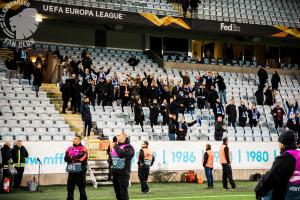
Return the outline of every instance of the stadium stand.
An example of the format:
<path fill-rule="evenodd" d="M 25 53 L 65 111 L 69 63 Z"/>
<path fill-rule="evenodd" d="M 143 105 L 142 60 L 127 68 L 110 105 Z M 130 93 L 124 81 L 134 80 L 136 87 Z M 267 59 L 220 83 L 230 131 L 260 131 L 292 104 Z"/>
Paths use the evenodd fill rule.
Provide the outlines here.
<path fill-rule="evenodd" d="M 83 47 L 77 46 L 64 46 L 56 45 L 40 44 L 35 46 L 36 50 L 46 49 L 52 51 L 59 50 L 60 54 L 79 61 L 82 50 L 88 50 L 91 54 L 95 68 L 102 66 L 112 66 L 111 73 L 107 76 L 109 77 L 116 72 L 120 80 L 127 79 L 127 74 L 134 76 L 137 74 L 142 74 L 146 71 L 156 75 L 158 79 L 172 79 L 176 82 L 180 82 L 182 79 L 177 69 L 168 69 L 165 71 L 159 67 L 141 51 L 136 51 L 120 49 Z M 162 126 L 161 116 L 158 125 L 153 127 L 153 130 L 150 125 L 149 112 L 149 107 L 143 107 L 145 118 L 145 125 L 143 130 L 139 125 L 134 125 L 134 114 L 131 107 L 124 107 L 123 113 L 121 106 L 115 104 L 111 106 L 104 107 L 96 105 L 95 110 L 91 109 L 93 123 L 96 123 L 97 127 L 103 134 L 111 139 L 115 135 L 122 129 L 129 134 L 132 140 L 168 140 L 168 126 Z M 271 114 L 272 107 L 264 105 L 265 106 L 256 106 L 261 114 L 259 122 L 259 126 L 252 129 L 249 127 L 242 128 L 237 126 L 237 130 L 229 126 L 227 135 L 231 141 L 276 141 L 278 136 L 283 129 L 275 129 L 274 120 Z M 227 88 L 227 99 L 234 97 L 238 107 L 241 100 L 246 100 L 246 106 L 256 102 L 254 94 L 257 89 L 258 83 L 258 79 L 256 74 L 250 74 L 223 72 L 218 72 L 224 77 Z M 187 139 L 192 140 L 214 140 L 215 126 L 214 128 L 215 118 L 212 109 L 196 109 L 194 116 L 186 115 L 186 121 L 188 122 L 194 119 L 201 117 L 202 121 L 201 127 L 195 126 L 189 129 Z M 287 109 L 285 103 L 286 98 L 300 100 L 298 81 L 291 76 L 287 76 L 281 75 L 281 84 L 275 98 L 281 103 L 287 114 Z M 125 60 L 132 55 L 136 55 L 141 61 L 134 70 Z M 186 70 L 190 78 L 192 83 L 195 82 L 195 77 L 206 73 L 205 71 L 197 70 Z M 287 118 L 285 115 L 284 124 L 286 123 Z"/>
<path fill-rule="evenodd" d="M 11 140 L 36 141 L 43 140 L 41 141 L 56 140 L 54 141 L 70 140 L 73 138 L 74 134 L 64 120 L 59 113 L 50 102 L 45 91 L 40 91 L 38 98 L 36 95 L 28 81 L 23 79 L 7 79 L 5 76 L 5 66 L 2 61 L 0 64 L 1 71 L 0 76 L 1 85 L 0 96 L 0 110 L 1 114 L 0 118 L 1 140 Z"/>

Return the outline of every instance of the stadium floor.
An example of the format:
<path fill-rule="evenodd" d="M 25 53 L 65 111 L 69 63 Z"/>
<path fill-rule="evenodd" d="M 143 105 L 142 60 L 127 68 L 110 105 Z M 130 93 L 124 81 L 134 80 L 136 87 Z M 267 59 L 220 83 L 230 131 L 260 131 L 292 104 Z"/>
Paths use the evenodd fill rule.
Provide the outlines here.
<path fill-rule="evenodd" d="M 211 190 L 205 189 L 206 185 L 191 184 L 181 183 L 159 183 L 149 184 L 151 191 L 148 195 L 144 195 L 140 193 L 140 185 L 134 183 L 129 189 L 130 200 L 183 200 L 212 199 L 216 200 L 220 199 L 225 200 L 254 200 L 255 198 L 254 190 L 256 182 L 237 181 L 237 185 L 238 189 L 234 191 L 223 191 L 221 184 L 221 182 L 215 182 L 215 189 Z M 53 186 L 49 187 L 42 187 L 44 193 L 30 193 L 25 190 L 21 190 L 15 191 L 10 194 L 0 194 L 0 199 L 11 200 L 62 200 L 66 199 L 66 186 Z M 87 189 L 88 200 L 114 200 L 114 192 L 112 186 L 108 186 L 100 187 L 96 189 L 91 186 L 88 186 Z M 79 194 L 77 189 L 75 192 L 75 200 L 79 198 Z"/>

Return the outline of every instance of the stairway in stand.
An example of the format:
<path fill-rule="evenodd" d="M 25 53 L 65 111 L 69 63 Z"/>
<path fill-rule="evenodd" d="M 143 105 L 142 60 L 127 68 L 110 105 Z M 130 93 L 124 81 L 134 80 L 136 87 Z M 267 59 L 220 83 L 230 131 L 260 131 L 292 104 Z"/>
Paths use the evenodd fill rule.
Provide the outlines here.
<path fill-rule="evenodd" d="M 72 114 L 72 111 L 66 111 L 66 114 L 62 114 L 62 104 L 63 104 L 62 100 L 62 96 L 60 91 L 56 84 L 49 84 L 43 83 L 41 87 L 41 89 L 47 92 L 47 95 L 50 100 L 51 103 L 54 104 L 56 110 L 58 110 L 64 118 L 67 124 L 69 124 L 70 127 L 72 131 L 79 135 L 81 135 L 83 132 L 83 125 L 82 120 L 80 114 Z"/>

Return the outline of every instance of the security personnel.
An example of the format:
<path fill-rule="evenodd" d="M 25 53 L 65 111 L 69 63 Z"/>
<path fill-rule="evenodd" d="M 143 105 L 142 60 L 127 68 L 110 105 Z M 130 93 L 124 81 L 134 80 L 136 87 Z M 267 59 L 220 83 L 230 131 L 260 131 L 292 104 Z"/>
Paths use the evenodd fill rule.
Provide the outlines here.
<path fill-rule="evenodd" d="M 211 149 L 211 145 L 210 144 L 206 144 L 206 152 L 204 153 L 203 160 L 203 166 L 205 170 L 205 174 L 207 179 L 208 189 L 213 189 L 213 176 L 212 172 L 214 167 L 214 155 Z"/>
<path fill-rule="evenodd" d="M 230 159 L 230 155 L 228 145 L 228 138 L 223 138 L 223 143 L 220 149 L 219 154 L 220 163 L 222 166 L 222 177 L 223 189 L 228 189 L 227 183 L 227 179 L 229 179 L 229 181 L 233 190 L 236 189 L 236 186 L 234 181 L 232 177 L 232 172 Z"/>
<path fill-rule="evenodd" d="M 29 157 L 28 152 L 24 146 L 22 146 L 22 141 L 20 140 L 19 139 L 16 143 L 16 144 L 11 151 L 12 159 L 14 163 L 15 169 L 16 169 L 18 173 L 15 175 L 14 186 L 15 189 L 19 188 L 21 184 L 24 172 L 25 164 L 26 166 L 25 159 Z"/>
<path fill-rule="evenodd" d="M 87 197 L 85 189 L 86 185 L 87 160 L 88 156 L 86 147 L 81 144 L 81 141 L 82 137 L 78 135 L 76 135 L 73 140 L 73 146 L 69 147 L 66 152 L 64 160 L 67 162 L 67 172 L 69 172 L 67 183 L 67 189 L 68 193 L 67 200 L 74 200 L 74 194 L 75 184 L 78 186 L 80 195 L 80 200 L 87 200 Z"/>
<path fill-rule="evenodd" d="M 117 135 L 117 143 L 114 143 L 114 146 L 111 153 L 112 164 L 111 169 L 112 169 L 113 181 L 114 190 L 116 195 L 116 199 L 119 200 L 129 200 L 128 191 L 129 182 L 130 176 L 131 161 L 133 156 L 134 156 L 134 150 L 132 146 L 131 147 L 130 142 L 127 136 L 124 132 L 121 132 L 121 133 Z"/>
<path fill-rule="evenodd" d="M 149 143 L 146 141 L 144 141 L 142 145 L 142 149 L 140 150 L 138 160 L 138 176 L 141 183 L 141 192 L 144 194 L 146 194 L 150 192 L 147 182 L 149 174 L 150 167 L 152 166 L 155 160 L 154 156 L 152 151 L 148 149 Z"/>
<path fill-rule="evenodd" d="M 296 142 L 296 136 L 294 132 L 290 130 L 282 132 L 278 139 L 280 151 L 280 156 L 276 157 L 270 170 L 265 174 L 257 185 L 255 190 L 257 199 L 261 199 L 262 198 L 266 199 L 279 200 L 298 200 L 300 196 L 300 173 L 299 175 L 300 167 L 300 151 L 297 147 Z"/>
<path fill-rule="evenodd" d="M 12 178 L 14 177 L 10 177 L 9 171 L 8 168 L 9 164 L 12 164 L 11 154 L 11 150 L 10 145 L 11 147 L 11 142 L 9 141 L 5 141 L 5 142 L 2 148 L 1 147 L 2 164 L 3 169 L 2 184 L 5 178 L 9 178 L 11 179 L 11 183 L 13 183 L 13 179 Z"/>

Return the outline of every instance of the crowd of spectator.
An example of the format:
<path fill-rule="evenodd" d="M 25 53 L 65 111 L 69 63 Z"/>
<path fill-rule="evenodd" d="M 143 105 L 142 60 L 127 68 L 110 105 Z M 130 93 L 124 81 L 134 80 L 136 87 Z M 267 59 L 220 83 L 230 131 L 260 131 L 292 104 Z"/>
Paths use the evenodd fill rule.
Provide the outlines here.
<path fill-rule="evenodd" d="M 196 82 L 192 83 L 187 72 L 180 71 L 182 81 L 178 81 L 171 79 L 159 79 L 153 74 L 145 71 L 144 74 L 138 74 L 134 77 L 128 74 L 126 78 L 120 79 L 117 75 L 117 73 L 111 74 L 111 66 L 106 70 L 101 66 L 96 72 L 88 52 L 83 52 L 81 61 L 75 62 L 66 57 L 63 63 L 71 78 L 61 85 L 61 89 L 64 103 L 62 111 L 65 112 L 68 101 L 72 98 L 72 109 L 74 114 L 80 112 L 81 97 L 81 93 L 88 98 L 91 106 L 95 109 L 95 105 L 102 106 L 111 106 L 115 103 L 123 108 L 130 105 L 134 113 L 134 120 L 137 125 L 144 126 L 145 119 L 143 111 L 143 107 L 149 107 L 150 113 L 150 126 L 158 125 L 159 112 L 162 117 L 162 125 L 169 125 L 170 139 L 184 140 L 187 133 L 187 127 L 196 123 L 201 124 L 201 118 L 197 119 L 189 124 L 185 122 L 184 115 L 190 115 L 194 117 L 195 109 L 212 109 L 215 116 L 216 139 L 221 139 L 220 134 L 226 130 L 224 123 L 224 119 L 227 114 L 228 123 L 226 126 L 239 126 L 244 127 L 248 125 L 252 128 L 258 126 L 261 113 L 257 109 L 256 105 L 267 105 L 272 106 L 276 104 L 272 111 L 276 128 L 283 128 L 283 116 L 286 114 L 279 102 L 275 102 L 275 95 L 280 82 L 280 77 L 276 71 L 271 78 L 271 84 L 268 84 L 268 74 L 264 68 L 260 68 L 257 74 L 259 81 L 258 91 L 255 94 L 257 101 L 248 106 L 247 100 L 242 100 L 240 105 L 236 105 L 233 96 L 227 103 L 226 92 L 226 85 L 223 78 L 220 74 L 209 71 L 205 74 L 196 77 Z M 299 119 L 297 115 L 298 106 L 296 100 L 286 102 L 289 109 L 287 114 L 289 119 L 286 127 L 299 133 Z M 82 77 L 82 84 L 79 83 L 79 77 Z M 133 56 L 127 61 L 132 62 Z"/>

